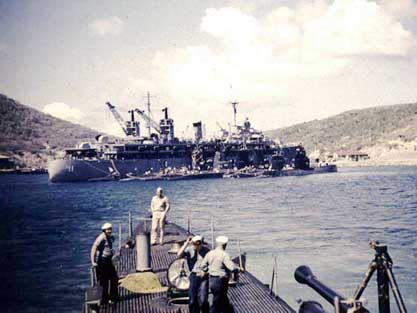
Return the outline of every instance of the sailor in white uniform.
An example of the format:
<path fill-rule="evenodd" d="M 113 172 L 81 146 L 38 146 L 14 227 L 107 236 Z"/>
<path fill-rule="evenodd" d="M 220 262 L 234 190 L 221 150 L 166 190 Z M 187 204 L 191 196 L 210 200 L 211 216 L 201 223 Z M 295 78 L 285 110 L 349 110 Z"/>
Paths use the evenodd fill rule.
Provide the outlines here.
<path fill-rule="evenodd" d="M 209 313 L 226 313 L 233 312 L 233 309 L 230 304 L 227 296 L 229 279 L 231 273 L 235 273 L 239 271 L 239 268 L 234 264 L 229 255 L 225 250 L 229 239 L 225 236 L 218 236 L 216 239 L 216 248 L 207 253 L 201 264 L 201 269 L 204 271 L 209 273 L 209 283 L 210 289 L 213 295 L 213 302 Z"/>
<path fill-rule="evenodd" d="M 151 244 L 155 246 L 157 239 L 157 231 L 159 227 L 160 237 L 159 239 L 162 246 L 164 242 L 164 230 L 166 215 L 170 208 L 170 204 L 168 198 L 163 194 L 163 190 L 160 186 L 156 190 L 156 195 L 152 198 L 151 205 L 152 220 L 151 235 Z"/>

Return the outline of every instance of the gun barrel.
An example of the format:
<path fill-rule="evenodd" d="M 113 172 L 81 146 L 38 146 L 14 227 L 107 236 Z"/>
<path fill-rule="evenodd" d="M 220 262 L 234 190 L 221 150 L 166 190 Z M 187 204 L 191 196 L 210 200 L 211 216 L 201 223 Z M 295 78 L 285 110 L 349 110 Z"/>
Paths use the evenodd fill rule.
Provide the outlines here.
<path fill-rule="evenodd" d="M 337 296 L 341 301 L 345 300 L 345 297 L 339 294 L 318 280 L 311 270 L 308 266 L 301 266 L 296 269 L 294 276 L 297 282 L 307 285 L 313 289 L 318 293 L 331 304 L 334 305 L 334 300 Z M 347 312 L 349 308 L 347 304 L 342 303 L 340 306 L 342 312 Z"/>

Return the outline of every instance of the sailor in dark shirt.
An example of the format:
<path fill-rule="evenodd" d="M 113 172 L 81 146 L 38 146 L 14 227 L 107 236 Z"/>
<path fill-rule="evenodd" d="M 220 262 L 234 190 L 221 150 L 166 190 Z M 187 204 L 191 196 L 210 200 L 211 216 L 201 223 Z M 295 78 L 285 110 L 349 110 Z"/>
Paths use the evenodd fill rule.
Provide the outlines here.
<path fill-rule="evenodd" d="M 182 257 L 186 257 L 188 266 L 191 272 L 189 278 L 190 282 L 189 295 L 189 309 L 190 313 L 209 313 L 208 294 L 208 276 L 200 269 L 200 265 L 205 255 L 210 251 L 203 243 L 203 238 L 200 236 L 190 236 L 178 252 L 178 256 Z M 188 245 L 192 242 L 192 246 Z"/>
<path fill-rule="evenodd" d="M 114 254 L 112 246 L 114 239 L 112 235 L 112 225 L 109 223 L 105 223 L 102 227 L 102 232 L 96 239 L 91 250 L 91 260 L 92 266 L 96 268 L 97 278 L 99 283 L 103 289 L 103 293 L 102 302 L 105 303 L 109 302 L 112 303 L 118 301 L 118 276 L 112 261 L 113 254 Z"/>

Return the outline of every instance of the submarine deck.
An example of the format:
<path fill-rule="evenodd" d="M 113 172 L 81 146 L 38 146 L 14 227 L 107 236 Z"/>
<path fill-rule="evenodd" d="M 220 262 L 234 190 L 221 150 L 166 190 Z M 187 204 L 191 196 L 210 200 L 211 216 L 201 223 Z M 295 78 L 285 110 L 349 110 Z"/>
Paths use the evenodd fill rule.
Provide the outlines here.
<path fill-rule="evenodd" d="M 281 313 L 295 313 L 295 311 L 283 300 L 271 292 L 271 290 L 250 273 L 248 271 L 239 274 L 239 282 L 235 285 L 230 287 L 228 293 L 229 299 L 236 313 L 276 312 Z M 150 294 L 140 294 L 131 292 L 119 286 L 119 291 L 120 301 L 114 304 L 105 304 L 100 306 L 100 313 L 137 313 L 141 312 L 146 313 L 185 313 L 189 312 L 187 305 L 166 305 L 167 293 L 165 292 Z M 162 285 L 168 286 L 168 282 L 166 276 L 168 266 L 178 256 L 168 253 L 172 246 L 172 243 L 185 240 L 188 234 L 186 230 L 179 226 L 173 223 L 168 223 L 165 228 L 165 245 L 151 246 L 151 265 L 154 271 L 157 275 Z M 136 249 L 122 248 L 119 256 L 113 261 L 120 278 L 130 273 L 135 272 L 136 266 Z M 133 233 L 134 237 L 143 227 L 140 223 L 135 229 Z M 86 307 L 86 312 L 94 312 L 90 307 Z"/>

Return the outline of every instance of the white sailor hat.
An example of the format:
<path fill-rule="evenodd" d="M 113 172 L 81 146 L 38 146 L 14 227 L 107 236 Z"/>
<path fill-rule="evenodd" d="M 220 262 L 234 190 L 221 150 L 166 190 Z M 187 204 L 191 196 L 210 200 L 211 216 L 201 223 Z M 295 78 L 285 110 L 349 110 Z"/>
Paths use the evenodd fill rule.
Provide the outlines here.
<path fill-rule="evenodd" d="M 203 240 L 203 238 L 201 236 L 197 235 L 193 237 L 192 240 L 193 243 L 202 242 Z"/>
<path fill-rule="evenodd" d="M 216 243 L 222 244 L 223 245 L 228 243 L 228 237 L 226 236 L 221 235 L 221 236 L 216 237 Z"/>
<path fill-rule="evenodd" d="M 108 223 L 104 223 L 101 228 L 102 230 L 106 230 L 112 228 L 112 224 Z"/>
<path fill-rule="evenodd" d="M 156 191 L 158 192 L 162 192 L 163 190 L 163 188 L 161 187 L 157 187 Z"/>

